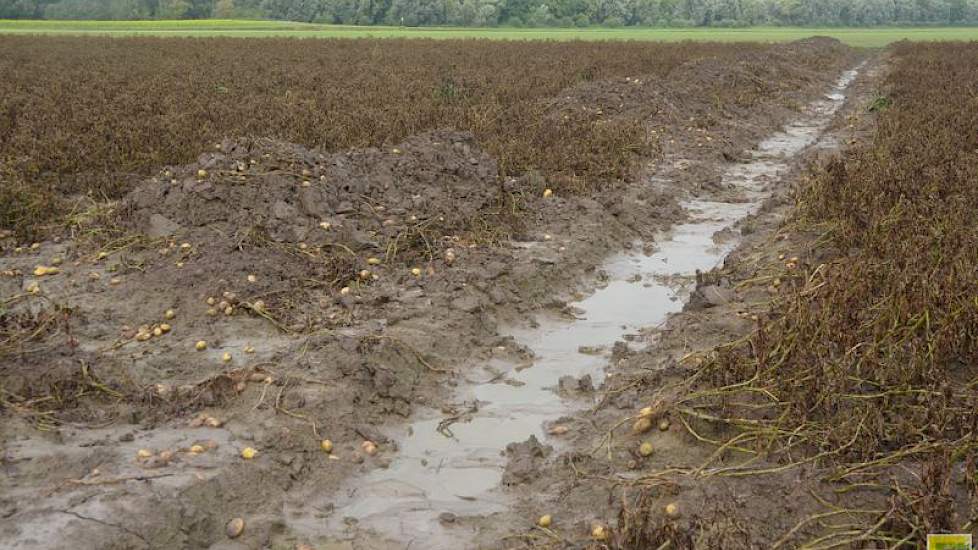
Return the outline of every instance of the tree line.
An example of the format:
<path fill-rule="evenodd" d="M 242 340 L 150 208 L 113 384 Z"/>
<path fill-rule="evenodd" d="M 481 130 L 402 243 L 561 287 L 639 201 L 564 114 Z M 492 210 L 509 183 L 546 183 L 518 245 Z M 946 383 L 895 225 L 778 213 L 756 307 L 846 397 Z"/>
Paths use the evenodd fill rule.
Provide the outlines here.
<path fill-rule="evenodd" d="M 909 25 L 964 25 L 978 23 L 978 0 L 0 0 L 0 18 L 133 20 L 138 19 L 262 18 L 294 21 L 358 25 L 436 26 L 440 25 L 537 27 L 558 26 L 701 26 L 730 27 L 760 25 L 848 26 Z"/>

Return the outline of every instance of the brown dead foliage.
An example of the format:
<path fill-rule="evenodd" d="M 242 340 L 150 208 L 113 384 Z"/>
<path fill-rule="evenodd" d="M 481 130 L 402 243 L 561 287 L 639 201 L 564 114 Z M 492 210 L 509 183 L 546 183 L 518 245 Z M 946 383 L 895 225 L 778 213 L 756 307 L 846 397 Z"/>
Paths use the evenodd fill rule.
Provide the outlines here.
<path fill-rule="evenodd" d="M 7 36 L 0 38 L 0 74 L 0 165 L 5 183 L 23 180 L 60 192 L 116 197 L 129 190 L 133 174 L 145 174 L 165 164 L 187 163 L 225 138 L 256 137 L 271 138 L 332 151 L 397 143 L 414 134 L 439 128 L 470 130 L 498 161 L 503 175 L 516 175 L 530 170 L 592 181 L 625 176 L 630 160 L 627 153 L 646 142 L 639 120 L 608 121 L 590 112 L 555 120 L 545 120 L 546 98 L 575 83 L 621 75 L 644 75 L 659 79 L 682 62 L 709 55 L 727 56 L 759 49 L 760 45 L 576 43 L 567 44 L 469 41 L 410 41 L 247 39 L 40 38 Z M 54 207 L 40 208 L 35 196 L 21 196 L 14 185 L 5 185 L 1 225 L 24 227 Z"/>
<path fill-rule="evenodd" d="M 978 230 L 971 215 L 978 209 L 978 105 L 973 98 L 978 82 L 978 46 L 957 44 L 901 44 L 895 47 L 892 69 L 879 97 L 870 107 L 880 112 L 873 142 L 854 146 L 815 175 L 812 185 L 800 191 L 797 223 L 823 232 L 821 243 L 837 252 L 826 261 L 807 263 L 804 257 L 786 276 L 790 282 L 758 329 L 747 341 L 720 349 L 698 375 L 710 384 L 685 402 L 680 412 L 697 430 L 713 423 L 735 428 L 737 446 L 766 457 L 776 466 L 765 469 L 749 458 L 734 475 L 760 475 L 797 466 L 814 467 L 840 490 L 830 505 L 844 511 L 856 502 L 876 502 L 879 513 L 859 512 L 861 520 L 844 528 L 810 518 L 784 541 L 793 544 L 811 535 L 814 546 L 909 547 L 921 544 L 927 533 L 968 530 L 978 517 L 973 497 L 978 409 L 978 283 Z"/>

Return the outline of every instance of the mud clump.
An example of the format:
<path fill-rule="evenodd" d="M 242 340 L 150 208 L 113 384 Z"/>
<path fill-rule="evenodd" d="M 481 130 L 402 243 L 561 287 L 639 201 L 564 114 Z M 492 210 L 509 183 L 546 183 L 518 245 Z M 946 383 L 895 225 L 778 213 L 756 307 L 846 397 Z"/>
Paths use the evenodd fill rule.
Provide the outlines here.
<path fill-rule="evenodd" d="M 684 308 L 684 311 L 695 311 L 712 308 L 730 303 L 735 299 L 735 293 L 733 289 L 723 287 L 711 284 L 704 284 L 697 287 L 693 292 L 688 302 Z"/>
<path fill-rule="evenodd" d="M 531 435 L 525 442 L 507 444 L 506 453 L 509 458 L 501 481 L 504 486 L 514 486 L 529 483 L 535 479 L 544 461 L 553 451 L 552 447 L 540 443 L 535 436 Z"/>
<path fill-rule="evenodd" d="M 141 185 L 127 197 L 133 227 L 149 232 L 178 233 L 182 229 L 208 228 L 238 235 L 259 226 L 273 242 L 328 241 L 319 231 L 321 222 L 332 222 L 334 233 L 347 238 L 345 243 L 361 248 L 406 226 L 411 214 L 421 223 L 428 222 L 434 229 L 459 230 L 495 197 L 496 163 L 475 145 L 471 134 L 445 131 L 419 135 L 389 150 L 362 149 L 328 155 L 296 145 L 270 140 L 251 140 L 222 144 L 220 152 L 202 154 L 195 164 L 167 170 L 161 176 Z M 395 219 L 395 224 L 382 225 L 385 219 Z"/>
<path fill-rule="evenodd" d="M 297 145 L 264 139 L 220 143 L 219 151 L 202 154 L 195 164 L 165 169 L 159 176 L 142 183 L 125 198 L 119 211 L 123 227 L 160 242 L 159 256 L 145 258 L 165 273 L 159 280 L 176 288 L 207 287 L 207 280 L 225 289 L 237 278 L 249 280 L 241 297 L 248 300 L 260 296 L 271 308 L 296 306 L 285 302 L 291 291 L 315 289 L 327 294 L 345 286 L 369 285 L 379 277 L 409 280 L 418 274 L 410 270 L 432 264 L 447 249 L 462 242 L 492 239 L 486 228 L 499 228 L 501 223 L 491 222 L 500 192 L 496 162 L 476 145 L 471 135 L 463 132 L 443 131 L 417 135 L 390 149 L 371 148 L 328 154 Z"/>

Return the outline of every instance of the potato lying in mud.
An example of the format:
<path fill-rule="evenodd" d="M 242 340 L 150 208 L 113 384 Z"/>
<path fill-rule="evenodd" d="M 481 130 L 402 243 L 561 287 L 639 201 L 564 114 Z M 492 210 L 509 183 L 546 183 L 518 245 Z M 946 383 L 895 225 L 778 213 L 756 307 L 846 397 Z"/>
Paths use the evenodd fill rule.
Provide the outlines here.
<path fill-rule="evenodd" d="M 226 533 L 229 538 L 236 538 L 241 535 L 245 527 L 244 519 L 240 518 L 233 518 L 227 523 L 226 528 Z"/>

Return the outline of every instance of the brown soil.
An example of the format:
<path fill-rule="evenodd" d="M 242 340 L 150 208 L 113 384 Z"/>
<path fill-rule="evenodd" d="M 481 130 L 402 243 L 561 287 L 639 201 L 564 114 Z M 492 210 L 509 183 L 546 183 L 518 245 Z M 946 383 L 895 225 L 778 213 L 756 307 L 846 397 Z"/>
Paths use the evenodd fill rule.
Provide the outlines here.
<path fill-rule="evenodd" d="M 225 142 L 190 165 L 166 168 L 109 209 L 95 208 L 78 215 L 75 233 L 0 258 L 0 402 L 3 418 L 0 434 L 0 539 L 7 548 L 290 548 L 302 542 L 341 549 L 327 542 L 296 540 L 282 511 L 292 489 L 303 487 L 329 494 L 351 475 L 386 465 L 398 447 L 377 428 L 404 420 L 416 405 L 441 406 L 469 364 L 489 358 L 501 323 L 547 308 L 562 308 L 567 298 L 594 287 L 593 270 L 603 258 L 638 238 L 648 240 L 684 216 L 677 200 L 704 193 L 720 197 L 719 170 L 785 121 L 854 62 L 855 55 L 832 40 L 811 40 L 733 63 L 702 61 L 680 67 L 667 81 L 596 82 L 568 90 L 552 105 L 554 117 L 574 109 L 641 120 L 662 151 L 641 159 L 636 181 L 655 181 L 655 186 L 616 182 L 594 197 L 565 194 L 542 198 L 544 183 L 530 173 L 521 181 L 499 181 L 494 161 L 466 134 L 447 130 L 415 136 L 394 147 L 326 154 L 291 144 L 262 140 Z M 522 514 L 551 506 L 568 523 L 599 511 L 594 504 L 616 494 L 611 483 L 568 476 L 567 464 L 605 478 L 635 459 L 619 453 L 610 464 L 580 453 L 554 453 L 536 444 L 513 446 L 513 456 L 533 455 L 506 472 L 524 494 L 528 486 L 540 494 L 515 512 Z M 645 373 L 651 364 L 664 366 L 647 383 L 684 371 L 675 360 L 683 330 L 708 327 L 696 335 L 704 347 L 750 326 L 729 307 L 709 322 L 686 320 L 658 335 L 659 351 L 620 355 L 616 368 Z M 640 396 L 624 390 L 598 412 L 600 421 L 635 406 Z M 491 517 L 480 528 L 493 534 L 524 523 Z M 245 518 L 244 533 L 229 540 L 225 524 L 234 517 Z M 678 432 L 668 432 L 666 443 L 695 456 Z M 60 258 L 60 273 L 33 277 L 35 265 L 52 266 Z M 757 84 L 735 98 L 722 95 L 746 79 Z M 380 452 L 367 455 L 359 443 L 376 441 Z M 581 450 L 598 434 L 579 432 Z M 319 447 L 328 437 L 336 445 L 330 456 Z M 259 451 L 250 461 L 240 456 L 246 446 Z"/>

